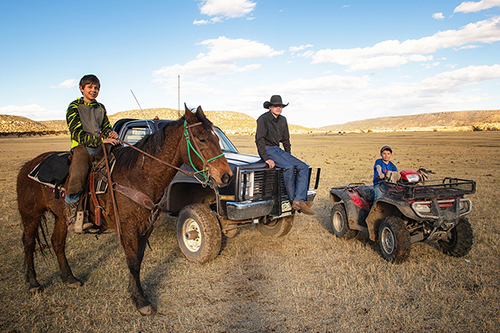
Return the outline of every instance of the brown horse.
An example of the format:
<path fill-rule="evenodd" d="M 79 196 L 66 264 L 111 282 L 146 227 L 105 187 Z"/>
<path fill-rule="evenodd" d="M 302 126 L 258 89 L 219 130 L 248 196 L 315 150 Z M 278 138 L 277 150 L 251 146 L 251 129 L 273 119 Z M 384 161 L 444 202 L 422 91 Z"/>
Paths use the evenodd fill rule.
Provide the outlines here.
<path fill-rule="evenodd" d="M 179 168 L 183 163 L 194 166 L 197 171 L 207 167 L 210 180 L 217 186 L 224 186 L 229 183 L 232 173 L 226 159 L 222 154 L 217 137 L 213 131 L 212 124 L 205 116 L 200 106 L 194 114 L 186 106 L 184 116 L 138 142 L 136 147 L 160 160 Z M 37 292 L 43 289 L 37 280 L 34 265 L 34 253 L 36 242 L 40 242 L 39 230 L 44 231 L 41 225 L 45 212 L 52 212 L 55 217 L 55 224 L 51 239 L 53 248 L 58 260 L 62 281 L 70 287 L 77 287 L 82 285 L 81 281 L 75 278 L 68 264 L 65 252 L 67 228 L 64 210 L 64 198 L 56 199 L 54 193 L 48 188 L 28 177 L 29 173 L 50 153 L 44 153 L 25 164 L 19 172 L 17 181 L 18 207 L 22 219 L 26 277 L 30 291 Z M 143 315 L 155 314 L 156 310 L 146 298 L 140 283 L 140 270 L 146 245 L 153 228 L 152 211 L 119 193 L 114 193 L 121 229 L 117 234 L 124 249 L 129 270 L 129 290 L 131 297 L 139 312 Z M 141 153 L 130 147 L 121 147 L 111 150 L 117 159 L 112 176 L 113 182 L 141 192 L 149 197 L 155 204 L 159 203 L 167 187 L 174 177 L 177 170 Z M 99 195 L 100 205 L 106 209 L 108 217 L 101 218 L 103 229 L 116 229 L 112 198 L 109 190 L 105 194 Z M 94 220 L 94 207 L 91 202 L 88 219 Z M 187 149 L 196 149 L 198 155 Z"/>

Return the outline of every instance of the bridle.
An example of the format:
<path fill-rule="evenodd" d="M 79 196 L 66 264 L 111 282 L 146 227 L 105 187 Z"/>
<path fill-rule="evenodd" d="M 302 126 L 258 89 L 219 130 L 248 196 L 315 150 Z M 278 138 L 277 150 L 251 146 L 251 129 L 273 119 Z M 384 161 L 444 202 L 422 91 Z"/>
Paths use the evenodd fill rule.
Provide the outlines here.
<path fill-rule="evenodd" d="M 203 124 L 200 122 L 188 125 L 186 119 L 184 122 L 184 137 L 186 142 L 190 165 L 196 172 L 184 170 L 141 150 L 127 142 L 117 138 L 118 141 L 163 164 L 182 172 L 187 175 L 192 176 L 197 180 L 205 187 L 209 184 L 210 179 L 208 163 L 224 155 L 223 153 L 207 160 L 203 157 L 200 149 L 196 141 L 191 142 L 192 134 L 190 128 Z M 133 189 L 112 182 L 110 169 L 106 149 L 103 142 L 104 156 L 108 181 L 112 184 L 113 188 L 110 192 L 115 216 L 115 222 L 117 227 L 118 239 L 121 246 L 122 238 L 121 224 L 114 194 L 114 189 L 152 211 L 150 218 L 148 220 L 148 224 L 145 230 L 149 230 L 159 216 L 161 206 L 166 197 L 166 190 L 159 203 L 154 204 L 152 200 L 146 195 Z M 191 150 L 198 156 L 203 163 L 202 170 L 197 170 L 191 158 Z M 96 215 L 101 214 L 97 211 L 101 207 L 96 199 Z M 197 178 L 197 174 L 201 174 L 204 179 Z"/>
<path fill-rule="evenodd" d="M 187 124 L 187 119 L 184 122 L 184 132 L 183 132 L 186 143 L 190 166 L 194 170 L 194 172 L 186 170 L 180 168 L 153 156 L 125 141 L 117 138 L 118 141 L 161 163 L 177 170 L 196 179 L 205 187 L 209 184 L 210 178 L 208 163 L 221 157 L 225 156 L 224 153 L 206 160 L 203 156 L 199 147 L 196 141 L 191 141 L 192 134 L 190 128 L 203 124 L 199 122 L 192 124 Z M 202 169 L 198 170 L 195 166 L 191 157 L 191 150 L 202 161 L 203 165 Z M 203 175 L 203 180 L 196 176 L 199 174 Z"/>
<path fill-rule="evenodd" d="M 210 177 L 209 172 L 208 163 L 216 159 L 224 156 L 224 153 L 206 160 L 205 160 L 201 154 L 201 151 L 196 141 L 193 140 L 193 144 L 192 145 L 190 137 L 192 134 L 189 128 L 203 124 L 200 122 L 191 125 L 187 125 L 187 121 L 185 119 L 184 124 L 184 135 L 187 147 L 187 149 L 190 165 L 195 171 L 192 175 L 199 181 L 206 186 L 208 182 Z M 197 169 L 194 164 L 191 157 L 191 151 L 193 151 L 203 163 L 203 166 L 201 170 Z M 195 174 L 201 174 L 205 180 L 200 180 Z"/>

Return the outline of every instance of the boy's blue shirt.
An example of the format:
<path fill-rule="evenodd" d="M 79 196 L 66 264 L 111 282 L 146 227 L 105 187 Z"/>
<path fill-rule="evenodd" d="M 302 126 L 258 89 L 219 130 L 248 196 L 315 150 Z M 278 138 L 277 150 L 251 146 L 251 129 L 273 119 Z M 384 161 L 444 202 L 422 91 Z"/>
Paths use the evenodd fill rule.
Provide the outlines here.
<path fill-rule="evenodd" d="M 382 159 L 381 158 L 376 160 L 373 169 L 374 167 L 374 172 L 373 183 L 374 185 L 381 181 L 382 180 L 378 177 L 378 173 L 376 169 L 377 165 L 380 165 L 382 168 L 382 173 L 384 174 L 388 171 L 398 171 L 396 166 L 395 166 L 390 160 L 388 164 L 384 163 Z"/>

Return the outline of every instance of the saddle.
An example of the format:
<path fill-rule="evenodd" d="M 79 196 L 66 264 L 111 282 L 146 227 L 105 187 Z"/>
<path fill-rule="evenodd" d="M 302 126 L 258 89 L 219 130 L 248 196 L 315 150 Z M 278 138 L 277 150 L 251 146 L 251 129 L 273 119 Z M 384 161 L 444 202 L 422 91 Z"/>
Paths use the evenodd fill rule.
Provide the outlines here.
<path fill-rule="evenodd" d="M 65 196 L 65 190 L 64 185 L 69 173 L 70 162 L 69 157 L 71 152 L 56 152 L 49 155 L 41 162 L 29 173 L 28 177 L 42 184 L 51 189 L 55 194 L 55 198 L 58 199 L 60 195 Z"/>
<path fill-rule="evenodd" d="M 64 152 L 56 152 L 49 155 L 44 159 L 29 173 L 28 177 L 34 180 L 48 188 L 54 193 L 56 199 L 65 198 L 70 165 L 70 152 L 66 151 Z M 78 210 L 88 214 L 88 197 L 91 197 L 96 208 L 96 212 L 94 224 L 100 226 L 100 205 L 97 199 L 97 195 L 106 193 L 108 189 L 108 181 L 106 169 L 106 163 L 102 154 L 98 160 L 93 162 L 92 167 L 87 180 L 87 189 L 81 197 Z M 115 161 L 115 157 L 113 153 L 108 153 L 108 158 L 111 174 L 114 167 Z"/>
<path fill-rule="evenodd" d="M 161 208 L 165 203 L 166 197 L 166 192 L 157 205 L 145 194 L 131 188 L 115 183 L 110 186 L 108 177 L 107 164 L 109 167 L 109 173 L 111 177 L 116 161 L 115 157 L 111 150 L 112 146 L 106 144 L 106 153 L 101 149 L 97 150 L 87 181 L 87 190 L 81 195 L 79 203 L 76 222 L 79 226 L 75 225 L 75 230 L 81 230 L 81 226 L 85 215 L 89 216 L 88 212 L 91 199 L 94 207 L 94 219 L 93 224 L 97 226 L 101 226 L 101 216 L 105 217 L 108 223 L 113 223 L 110 214 L 112 208 L 110 202 L 106 201 L 106 207 L 102 207 L 97 195 L 106 194 L 110 188 L 114 191 L 118 192 L 151 211 L 151 215 L 145 230 L 147 230 L 153 225 L 160 214 Z M 65 198 L 70 164 L 70 152 L 57 152 L 49 155 L 31 171 L 28 177 L 40 183 L 54 192 L 56 199 Z M 107 162 L 105 156 L 108 156 Z"/>

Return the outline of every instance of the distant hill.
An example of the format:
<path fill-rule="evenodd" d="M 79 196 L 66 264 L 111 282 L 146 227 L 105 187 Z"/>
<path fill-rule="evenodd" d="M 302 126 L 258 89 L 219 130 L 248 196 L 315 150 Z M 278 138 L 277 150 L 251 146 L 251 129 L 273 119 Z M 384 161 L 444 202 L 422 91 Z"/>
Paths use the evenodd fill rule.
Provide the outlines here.
<path fill-rule="evenodd" d="M 463 111 L 447 112 L 429 113 L 405 116 L 383 117 L 350 122 L 344 124 L 323 126 L 319 130 L 328 131 L 384 131 L 405 130 L 409 131 L 426 130 L 447 130 L 470 130 L 474 127 L 477 129 L 500 128 L 500 110 L 492 110 L 490 111 Z"/>
<path fill-rule="evenodd" d="M 493 110 L 489 111 L 463 111 L 430 113 L 406 116 L 385 117 L 349 122 L 344 124 L 324 126 L 318 129 L 313 129 L 290 124 L 290 133 L 295 134 L 340 132 L 371 132 L 404 131 L 431 131 L 435 130 L 456 131 L 487 130 L 500 130 L 500 110 Z M 0 136 L 15 133 L 19 135 L 24 134 L 48 134 L 55 133 L 68 134 L 66 120 L 34 121 L 26 117 L 5 115 L 0 115 Z M 255 133 L 256 125 L 256 120 L 246 114 L 233 111 L 205 111 L 207 117 L 229 135 L 239 134 L 250 135 Z M 109 116 L 111 124 L 122 118 L 148 119 L 157 116 L 162 119 L 178 119 L 179 115 L 177 110 L 166 108 L 151 108 L 151 109 L 123 111 Z"/>
<path fill-rule="evenodd" d="M 227 134 L 254 134 L 256 129 L 256 120 L 253 118 L 243 113 L 232 111 L 203 111 L 206 115 L 214 124 L 222 129 Z M 150 108 L 152 109 L 134 110 L 119 112 L 109 116 L 110 121 L 113 123 L 122 118 L 148 119 L 157 116 L 161 119 L 178 119 L 180 115 L 179 115 L 177 110 L 166 108 Z M 301 126 L 290 124 L 290 131 L 294 134 L 304 134 L 312 131 L 311 129 Z M 180 111 L 182 116 L 184 111 Z"/>

